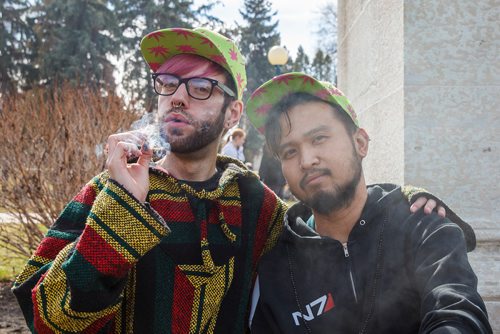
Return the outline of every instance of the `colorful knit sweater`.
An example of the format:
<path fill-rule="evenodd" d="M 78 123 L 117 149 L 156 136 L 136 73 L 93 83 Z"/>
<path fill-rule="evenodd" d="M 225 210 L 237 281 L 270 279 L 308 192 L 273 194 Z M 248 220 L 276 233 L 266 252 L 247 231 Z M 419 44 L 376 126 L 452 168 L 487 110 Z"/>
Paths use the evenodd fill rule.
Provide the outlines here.
<path fill-rule="evenodd" d="M 92 179 L 67 206 L 51 228 L 15 283 L 13 288 L 32 332 L 39 333 L 245 333 L 249 298 L 259 258 L 274 245 L 282 229 L 286 206 L 248 170 L 241 163 L 229 158 L 219 156 L 217 166 L 223 171 L 216 190 L 197 190 L 156 169 L 150 170 L 150 189 L 146 204 L 141 204 L 105 172 Z"/>

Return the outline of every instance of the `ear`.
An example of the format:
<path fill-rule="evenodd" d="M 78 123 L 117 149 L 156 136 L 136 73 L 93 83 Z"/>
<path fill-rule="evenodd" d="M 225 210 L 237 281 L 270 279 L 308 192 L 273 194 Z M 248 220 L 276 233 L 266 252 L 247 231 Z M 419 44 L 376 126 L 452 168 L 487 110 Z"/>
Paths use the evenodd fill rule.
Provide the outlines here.
<path fill-rule="evenodd" d="M 369 144 L 370 139 L 365 129 L 361 128 L 359 128 L 353 135 L 357 153 L 363 158 L 367 156 Z"/>
<path fill-rule="evenodd" d="M 242 115 L 243 109 L 243 105 L 242 101 L 238 100 L 235 100 L 230 103 L 227 108 L 226 111 L 224 123 L 224 127 L 225 131 L 226 131 L 234 126 L 239 122 Z"/>

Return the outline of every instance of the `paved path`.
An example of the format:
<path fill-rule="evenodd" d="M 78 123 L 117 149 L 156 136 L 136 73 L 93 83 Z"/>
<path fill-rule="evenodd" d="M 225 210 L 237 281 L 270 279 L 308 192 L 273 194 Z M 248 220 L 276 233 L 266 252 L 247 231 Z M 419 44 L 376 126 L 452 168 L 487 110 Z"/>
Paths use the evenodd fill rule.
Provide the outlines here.
<path fill-rule="evenodd" d="M 3 223 L 14 223 L 19 222 L 18 217 L 9 213 L 0 213 L 0 224 Z M 1 331 L 0 333 L 1 334 Z"/>
<path fill-rule="evenodd" d="M 17 218 L 8 213 L 0 213 L 0 223 L 16 222 L 17 220 Z"/>

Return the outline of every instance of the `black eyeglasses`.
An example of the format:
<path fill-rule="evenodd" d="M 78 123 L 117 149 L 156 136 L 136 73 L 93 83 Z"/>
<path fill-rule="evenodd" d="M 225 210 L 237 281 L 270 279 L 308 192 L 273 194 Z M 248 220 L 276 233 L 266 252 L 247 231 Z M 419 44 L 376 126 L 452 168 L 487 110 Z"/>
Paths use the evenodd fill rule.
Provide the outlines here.
<path fill-rule="evenodd" d="M 185 84 L 189 96 L 195 99 L 202 100 L 208 99 L 212 94 L 214 87 L 218 87 L 224 93 L 232 97 L 235 97 L 235 93 L 227 86 L 216 80 L 209 78 L 201 77 L 181 78 L 175 75 L 167 73 L 153 73 L 152 77 L 154 89 L 157 94 L 164 96 L 169 96 L 174 94 L 181 84 Z"/>

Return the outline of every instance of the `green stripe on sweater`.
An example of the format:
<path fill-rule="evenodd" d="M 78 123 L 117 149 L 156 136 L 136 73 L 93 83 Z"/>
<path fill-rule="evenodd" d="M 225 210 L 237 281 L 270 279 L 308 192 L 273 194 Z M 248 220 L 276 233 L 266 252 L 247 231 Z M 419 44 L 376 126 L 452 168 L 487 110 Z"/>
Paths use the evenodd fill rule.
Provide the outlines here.
<path fill-rule="evenodd" d="M 149 231 L 159 239 L 163 238 L 163 234 L 158 231 L 146 221 L 142 215 L 138 212 L 128 203 L 116 193 L 109 188 L 107 188 L 106 193 L 125 209 L 130 213 L 136 218 L 138 222 L 142 223 Z"/>
<path fill-rule="evenodd" d="M 91 212 L 89 216 L 89 218 L 93 219 L 98 226 L 99 226 L 110 236 L 122 246 L 134 257 L 137 259 L 140 258 L 141 255 L 132 247 L 116 233 L 98 217 L 98 216 Z"/>

